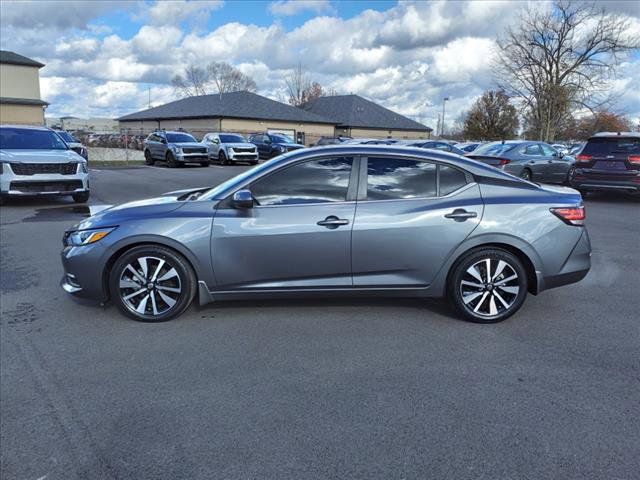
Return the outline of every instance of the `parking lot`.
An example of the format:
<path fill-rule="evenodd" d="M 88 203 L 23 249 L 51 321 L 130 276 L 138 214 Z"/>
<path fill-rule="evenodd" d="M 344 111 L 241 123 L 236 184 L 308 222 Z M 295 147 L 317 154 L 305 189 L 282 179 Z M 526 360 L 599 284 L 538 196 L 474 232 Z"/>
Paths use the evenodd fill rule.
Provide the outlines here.
<path fill-rule="evenodd" d="M 223 303 L 191 308 L 182 318 L 163 324 L 142 324 L 124 318 L 112 307 L 71 299 L 58 285 L 62 272 L 59 256 L 63 232 L 88 213 L 69 199 L 11 200 L 1 209 L 1 405 L 2 477 L 7 479 L 166 478 L 277 478 L 281 479 L 356 478 L 505 478 L 637 478 L 640 467 L 640 336 L 638 288 L 640 284 L 640 202 L 621 195 L 605 194 L 586 197 L 587 223 L 593 247 L 592 271 L 582 282 L 529 297 L 520 313 L 500 324 L 480 325 L 460 321 L 444 302 L 407 299 L 260 301 Z M 91 170 L 91 206 L 120 203 L 182 188 L 214 185 L 248 167 L 215 165 L 209 168 L 146 167 Z"/>

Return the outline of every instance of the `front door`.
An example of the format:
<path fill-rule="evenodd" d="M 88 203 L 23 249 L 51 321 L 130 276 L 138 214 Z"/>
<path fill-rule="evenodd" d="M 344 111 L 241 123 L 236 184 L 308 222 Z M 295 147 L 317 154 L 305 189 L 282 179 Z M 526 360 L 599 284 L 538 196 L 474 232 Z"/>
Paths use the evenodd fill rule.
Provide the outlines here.
<path fill-rule="evenodd" d="M 549 177 L 547 181 L 555 183 L 563 183 L 567 178 L 567 174 L 570 167 L 569 161 L 564 159 L 564 156 L 560 156 L 554 148 L 545 143 L 541 143 L 540 146 L 544 156 L 548 163 L 548 169 Z"/>
<path fill-rule="evenodd" d="M 255 201 L 254 208 L 236 209 L 225 201 L 217 210 L 214 220 L 212 240 L 213 267 L 218 290 L 325 288 L 351 286 L 351 234 L 355 212 L 355 177 L 352 173 L 354 158 L 328 157 L 306 161 L 287 166 L 245 187 L 252 191 Z"/>
<path fill-rule="evenodd" d="M 382 156 L 367 158 L 367 177 L 366 199 L 359 199 L 352 237 L 352 258 L 354 286 L 368 287 L 385 286 L 408 287 L 424 287 L 430 284 L 454 249 L 474 230 L 481 220 L 484 208 L 478 185 L 471 182 L 464 172 L 453 167 L 410 158 L 388 158 Z"/>

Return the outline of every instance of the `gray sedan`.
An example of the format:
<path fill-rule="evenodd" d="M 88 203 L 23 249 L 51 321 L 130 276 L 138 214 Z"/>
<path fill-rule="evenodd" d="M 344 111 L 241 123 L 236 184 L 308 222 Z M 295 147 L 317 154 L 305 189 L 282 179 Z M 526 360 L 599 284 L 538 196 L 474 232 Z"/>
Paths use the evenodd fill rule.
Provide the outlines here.
<path fill-rule="evenodd" d="M 104 301 L 110 298 L 123 313 L 139 321 L 164 321 L 181 314 L 196 296 L 200 304 L 227 299 L 351 295 L 423 297 L 447 296 L 457 311 L 471 321 L 485 323 L 502 321 L 520 309 L 527 295 L 581 280 L 590 268 L 590 240 L 583 224 L 585 213 L 579 193 L 567 187 L 538 186 L 481 163 L 452 154 L 419 148 L 367 145 L 338 145 L 286 153 L 215 187 L 176 192 L 107 209 L 70 228 L 64 236 L 62 287 L 69 293 Z"/>
<path fill-rule="evenodd" d="M 562 154 L 546 143 L 534 141 L 517 141 L 494 142 L 482 145 L 466 156 L 483 162 L 527 180 L 540 182 L 564 184 L 568 182 L 575 163 L 575 157 Z"/>

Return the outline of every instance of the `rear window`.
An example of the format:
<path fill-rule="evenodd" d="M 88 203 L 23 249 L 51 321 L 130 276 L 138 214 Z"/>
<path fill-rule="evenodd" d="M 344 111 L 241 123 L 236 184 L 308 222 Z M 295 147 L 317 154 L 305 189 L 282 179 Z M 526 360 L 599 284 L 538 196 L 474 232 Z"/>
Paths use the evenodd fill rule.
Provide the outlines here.
<path fill-rule="evenodd" d="M 603 137 L 589 139 L 581 153 L 598 156 L 602 155 L 617 154 L 640 154 L 640 138 L 626 137 Z"/>
<path fill-rule="evenodd" d="M 493 155 L 498 156 L 510 151 L 517 147 L 520 144 L 494 143 L 479 146 L 478 148 L 473 151 L 474 155 Z"/>

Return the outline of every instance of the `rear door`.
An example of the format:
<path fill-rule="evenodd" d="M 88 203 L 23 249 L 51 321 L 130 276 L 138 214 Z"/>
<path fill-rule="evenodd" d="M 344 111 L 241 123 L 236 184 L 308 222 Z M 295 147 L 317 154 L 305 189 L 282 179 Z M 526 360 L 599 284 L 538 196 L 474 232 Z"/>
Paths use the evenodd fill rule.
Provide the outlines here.
<path fill-rule="evenodd" d="M 327 157 L 295 163 L 259 179 L 247 187 L 252 191 L 256 203 L 253 208 L 236 209 L 223 202 L 216 212 L 213 225 L 212 250 L 214 272 L 219 290 L 289 289 L 348 287 L 352 286 L 351 269 L 351 235 L 356 207 L 355 192 L 357 177 L 352 171 L 352 166 L 358 161 L 351 157 Z"/>
<path fill-rule="evenodd" d="M 548 169 L 548 173 L 550 177 L 549 181 L 555 183 L 562 183 L 567 180 L 567 176 L 570 165 L 569 159 L 558 153 L 558 151 L 546 143 L 541 143 L 540 146 L 544 156 L 547 161 Z"/>
<path fill-rule="evenodd" d="M 366 158 L 366 172 L 361 173 L 356 216 L 352 236 L 352 258 L 354 286 L 368 287 L 385 286 L 408 287 L 424 287 L 430 284 L 454 249 L 476 228 L 482 217 L 484 207 L 478 186 L 468 174 L 452 166 L 418 159 L 379 156 Z"/>

